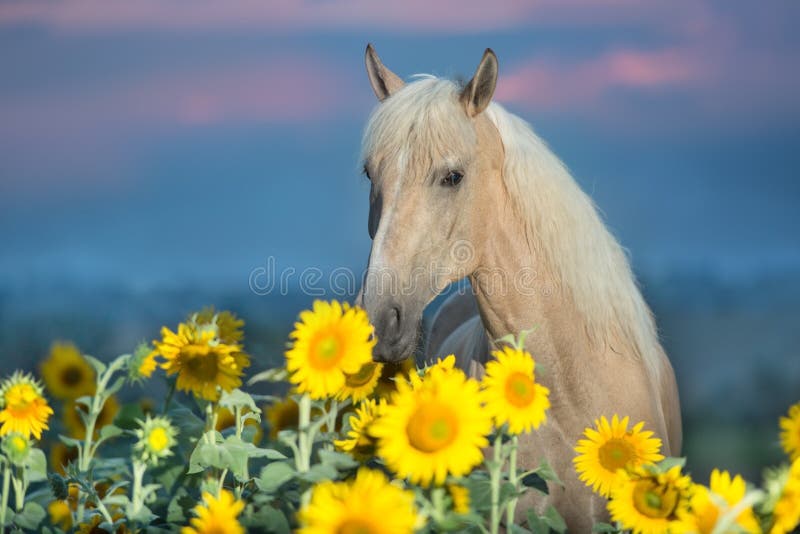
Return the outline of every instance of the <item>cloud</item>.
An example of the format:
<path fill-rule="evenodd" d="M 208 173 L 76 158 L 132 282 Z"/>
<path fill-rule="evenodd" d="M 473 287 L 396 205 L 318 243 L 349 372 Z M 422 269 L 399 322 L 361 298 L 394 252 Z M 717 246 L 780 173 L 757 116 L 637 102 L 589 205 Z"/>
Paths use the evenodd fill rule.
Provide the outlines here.
<path fill-rule="evenodd" d="M 357 86 L 330 61 L 319 58 L 281 56 L 223 66 L 205 66 L 191 70 L 145 73 L 134 79 L 111 78 L 101 82 L 52 88 L 46 91 L 5 94 L 0 101 L 0 171 L 9 178 L 0 187 L 0 193 L 12 190 L 36 190 L 44 186 L 68 187 L 63 181 L 65 171 L 80 169 L 91 170 L 69 178 L 72 185 L 91 183 L 117 187 L 126 178 L 113 170 L 119 166 L 132 164 L 142 140 L 180 135 L 188 129 L 248 125 L 272 125 L 276 128 L 323 123 L 352 112 L 359 96 L 366 102 L 368 88 Z"/>
<path fill-rule="evenodd" d="M 501 101 L 518 104 L 536 110 L 560 111 L 591 108 L 600 104 L 613 90 L 626 89 L 650 91 L 696 86 L 714 77 L 713 70 L 685 50 L 677 49 L 666 49 L 654 51 L 645 51 L 633 49 L 619 49 L 577 61 L 553 56 L 540 56 L 513 67 L 499 79 L 496 97 Z"/>

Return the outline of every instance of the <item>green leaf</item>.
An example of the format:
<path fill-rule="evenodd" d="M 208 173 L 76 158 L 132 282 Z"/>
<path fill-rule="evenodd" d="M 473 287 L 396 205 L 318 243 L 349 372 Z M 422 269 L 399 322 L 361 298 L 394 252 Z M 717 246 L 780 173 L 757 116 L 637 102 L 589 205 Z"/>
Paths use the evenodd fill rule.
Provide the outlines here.
<path fill-rule="evenodd" d="M 663 460 L 657 464 L 660 472 L 665 472 L 674 467 L 678 466 L 682 468 L 686 465 L 686 457 L 668 457 Z"/>
<path fill-rule="evenodd" d="M 106 364 L 95 358 L 89 355 L 82 355 L 90 364 L 94 369 L 97 375 L 98 376 L 102 375 L 105 371 L 107 367 Z"/>
<path fill-rule="evenodd" d="M 535 534 L 550 534 L 550 528 L 543 518 L 539 517 L 534 510 L 530 509 L 527 512 L 527 521 L 529 529 Z"/>
<path fill-rule="evenodd" d="M 35 501 L 28 501 L 24 506 L 22 511 L 14 515 L 14 523 L 19 527 L 29 530 L 36 530 L 39 525 L 45 517 L 46 513 L 43 507 Z"/>
<path fill-rule="evenodd" d="M 563 483 L 555 472 L 550 465 L 546 459 L 542 459 L 539 466 L 534 472 L 543 479 L 543 480 L 553 482 L 563 486 Z"/>
<path fill-rule="evenodd" d="M 288 371 L 284 368 L 277 368 L 273 369 L 269 369 L 255 375 L 248 380 L 247 384 L 250 385 L 265 381 L 270 382 L 285 382 L 288 377 Z"/>
<path fill-rule="evenodd" d="M 86 395 L 76 398 L 74 402 L 74 403 L 78 405 L 82 405 L 86 407 L 86 408 L 88 412 L 91 408 L 93 397 Z M 79 412 L 81 411 L 80 409 Z"/>
<path fill-rule="evenodd" d="M 549 494 L 549 489 L 546 482 L 540 475 L 535 472 L 533 472 L 524 475 L 521 480 L 521 483 L 526 487 L 534 489 L 545 495 Z"/>
<path fill-rule="evenodd" d="M 81 441 L 64 435 L 59 435 L 59 440 L 67 446 L 73 448 L 79 448 L 83 445 Z"/>
<path fill-rule="evenodd" d="M 347 454 L 340 452 L 321 449 L 318 452 L 320 463 L 329 465 L 338 470 L 344 470 L 351 469 L 358 467 L 359 463 Z"/>
<path fill-rule="evenodd" d="M 518 534 L 529 534 L 532 532 L 531 531 L 521 526 L 514 524 L 513 523 L 508 530 L 508 532 Z"/>
<path fill-rule="evenodd" d="M 566 524 L 557 510 L 550 504 L 545 511 L 542 518 L 549 527 L 550 528 L 560 534 L 565 533 L 567 528 Z"/>
<path fill-rule="evenodd" d="M 289 462 L 271 462 L 263 468 L 258 479 L 256 479 L 256 483 L 263 492 L 270 494 L 274 493 L 284 484 L 291 480 L 297 474 L 294 468 Z"/>
<path fill-rule="evenodd" d="M 143 505 L 136 513 L 129 512 L 127 515 L 127 519 L 130 521 L 135 521 L 144 525 L 147 525 L 157 518 L 148 507 Z"/>
<path fill-rule="evenodd" d="M 123 433 L 122 429 L 112 424 L 104 426 L 100 429 L 99 439 L 102 441 L 116 437 Z"/>
<path fill-rule="evenodd" d="M 30 451 L 28 456 L 22 466 L 28 471 L 28 478 L 30 482 L 36 482 L 48 479 L 47 478 L 47 463 L 45 455 L 43 451 L 37 448 L 32 448 Z"/>
<path fill-rule="evenodd" d="M 176 492 L 173 498 L 171 499 L 167 508 L 167 521 L 171 523 L 182 524 L 186 524 L 189 511 L 196 505 L 196 500 L 190 497 L 186 489 L 181 486 Z"/>
<path fill-rule="evenodd" d="M 289 534 L 290 530 L 290 525 L 284 513 L 277 509 L 267 505 L 260 508 L 254 513 L 250 514 L 245 513 L 245 518 L 242 523 L 250 530 L 275 534 Z"/>
<path fill-rule="evenodd" d="M 189 467 L 187 473 L 192 474 L 201 472 L 210 467 L 222 469 L 233 467 L 234 460 L 230 452 L 217 441 L 218 433 L 210 431 L 201 437 L 191 455 Z M 209 433 L 214 435 L 215 443 L 209 443 L 206 437 Z"/>
<path fill-rule="evenodd" d="M 470 477 L 464 481 L 464 485 L 468 488 L 472 506 L 477 512 L 482 512 L 488 511 L 491 507 L 491 485 L 489 480 Z"/>
<path fill-rule="evenodd" d="M 251 458 L 266 458 L 272 460 L 282 460 L 288 458 L 284 454 L 277 450 L 271 449 L 260 448 L 249 442 L 244 441 L 234 435 L 227 437 L 222 444 L 234 455 L 244 454 Z"/>
<path fill-rule="evenodd" d="M 235 389 L 229 392 L 223 392 L 220 398 L 219 405 L 229 409 L 232 413 L 236 407 L 246 407 L 255 412 L 260 412 L 260 411 L 252 397 L 239 389 Z"/>
<path fill-rule="evenodd" d="M 309 471 L 305 473 L 299 473 L 298 477 L 310 483 L 315 483 L 324 480 L 335 480 L 339 478 L 339 472 L 333 467 L 329 465 L 320 464 L 316 464 L 311 467 Z"/>

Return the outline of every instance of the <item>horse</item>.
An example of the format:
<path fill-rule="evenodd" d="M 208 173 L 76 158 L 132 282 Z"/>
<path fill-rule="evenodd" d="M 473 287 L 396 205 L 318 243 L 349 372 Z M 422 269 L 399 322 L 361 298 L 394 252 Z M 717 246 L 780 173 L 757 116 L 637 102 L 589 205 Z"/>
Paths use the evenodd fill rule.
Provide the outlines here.
<path fill-rule="evenodd" d="M 370 84 L 379 102 L 368 119 L 362 142 L 363 170 L 370 182 L 369 232 L 372 242 L 365 278 L 358 300 L 372 319 L 376 337 L 374 360 L 397 363 L 415 352 L 423 310 L 454 281 L 468 280 L 472 291 L 455 293 L 442 307 L 431 326 L 425 356 L 429 361 L 455 352 L 460 367 L 478 378 L 501 337 L 530 330 L 524 346 L 536 359 L 537 379 L 549 388 L 551 404 L 546 425 L 520 439 L 519 462 L 523 468 L 535 468 L 544 457 L 563 482 L 563 486 L 549 484 L 549 496 L 526 495 L 517 511 L 554 505 L 572 532 L 589 532 L 594 521 L 606 519 L 605 500 L 596 496 L 579 480 L 572 463 L 576 442 L 597 417 L 619 414 L 641 422 L 663 440 L 662 453 L 667 456 L 679 455 L 682 440 L 680 408 L 674 372 L 658 338 L 654 318 L 640 292 L 623 249 L 606 228 L 591 200 L 580 188 L 566 168 L 526 122 L 492 101 L 498 77 L 498 59 L 487 48 L 472 78 L 466 84 L 421 74 L 406 83 L 384 65 L 370 44 L 364 58 Z"/>

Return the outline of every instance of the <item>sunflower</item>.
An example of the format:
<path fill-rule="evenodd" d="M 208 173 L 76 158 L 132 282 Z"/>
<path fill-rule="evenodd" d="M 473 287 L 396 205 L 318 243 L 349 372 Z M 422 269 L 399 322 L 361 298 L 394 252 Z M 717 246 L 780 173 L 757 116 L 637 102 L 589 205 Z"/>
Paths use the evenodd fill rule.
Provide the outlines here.
<path fill-rule="evenodd" d="M 628 416 L 620 420 L 615 413 L 610 423 L 604 416 L 594 422 L 596 429 L 586 428 L 583 435 L 587 438 L 579 440 L 575 449 L 578 454 L 573 460 L 580 479 L 595 492 L 604 497 L 608 497 L 616 486 L 625 480 L 625 475 L 620 470 L 645 464 L 661 461 L 664 457 L 660 454 L 661 440 L 652 437 L 653 431 L 641 431 L 645 423 L 641 422 L 628 431 Z"/>
<path fill-rule="evenodd" d="M 336 448 L 351 454 L 362 461 L 370 459 L 374 456 L 376 441 L 374 437 L 370 434 L 370 429 L 375 420 L 379 418 L 386 408 L 386 400 L 366 399 L 357 406 L 355 415 L 350 415 L 349 420 L 350 429 L 347 433 L 347 439 L 333 441 Z"/>
<path fill-rule="evenodd" d="M 186 526 L 181 529 L 181 534 L 244 534 L 245 530 L 236 518 L 243 510 L 245 506 L 244 502 L 236 499 L 229 490 L 221 489 L 218 498 L 207 492 L 202 495 L 203 501 L 194 508 L 195 517 L 190 520 L 190 526 Z"/>
<path fill-rule="evenodd" d="M 217 411 L 217 415 L 215 429 L 220 432 L 231 428 L 235 428 L 236 424 L 235 412 L 221 406 Z M 252 429 L 252 443 L 259 444 L 263 436 L 263 429 L 259 420 L 247 416 L 242 427 Z M 250 408 L 242 408 L 242 416 L 251 412 Z"/>
<path fill-rule="evenodd" d="M 339 400 L 351 399 L 354 402 L 358 402 L 370 396 L 375 389 L 381 376 L 383 365 L 382 363 L 369 362 L 362 365 L 358 372 L 350 374 L 345 373 L 345 381 L 344 385 L 336 397 Z"/>
<path fill-rule="evenodd" d="M 396 382 L 398 379 L 403 380 L 412 373 L 417 373 L 414 358 L 408 358 L 400 362 L 390 362 L 382 364 L 382 371 L 375 390 L 373 393 L 376 398 L 389 399 L 393 393 L 397 392 Z"/>
<path fill-rule="evenodd" d="M 346 374 L 358 374 L 364 365 L 372 361 L 372 348 L 375 342 L 367 315 L 362 309 L 335 301 L 327 302 L 316 300 L 313 305 L 313 310 L 307 310 L 300 313 L 300 321 L 295 324 L 295 330 L 289 335 L 293 341 L 292 348 L 286 352 L 287 368 L 290 373 L 290 382 L 295 384 L 298 393 L 308 393 L 314 400 L 337 395 L 345 386 Z"/>
<path fill-rule="evenodd" d="M 453 511 L 458 514 L 468 514 L 470 511 L 470 493 L 468 488 L 462 485 L 456 484 L 449 484 L 447 487 L 448 492 L 452 500 L 453 506 Z"/>
<path fill-rule="evenodd" d="M 429 374 L 422 380 L 414 374 L 409 375 L 411 382 L 397 381 L 398 390 L 380 418 L 371 426 L 371 434 L 378 438 L 378 452 L 392 470 L 414 483 L 427 486 L 432 482 L 442 484 L 448 474 L 463 476 L 483 460 L 482 448 L 488 445 L 487 435 L 491 432 L 491 419 L 482 408 L 478 382 L 467 378 L 463 372 L 457 370 Z"/>
<path fill-rule="evenodd" d="M 134 382 L 141 381 L 152 376 L 153 372 L 157 369 L 159 362 L 157 361 L 158 351 L 152 347 L 151 343 L 140 343 L 135 350 L 127 365 L 129 378 Z"/>
<path fill-rule="evenodd" d="M 781 417 L 779 422 L 781 430 L 780 437 L 781 444 L 784 450 L 791 460 L 795 460 L 800 458 L 800 402 L 789 408 L 787 417 Z"/>
<path fill-rule="evenodd" d="M 286 398 L 272 404 L 266 409 L 265 414 L 270 430 L 270 438 L 273 440 L 277 439 L 279 432 L 290 429 L 297 429 L 299 422 L 299 407 L 296 401 L 290 398 Z"/>
<path fill-rule="evenodd" d="M 95 371 L 73 343 L 57 342 L 52 345 L 48 358 L 41 363 L 40 370 L 43 379 L 48 390 L 55 398 L 63 400 L 72 400 L 87 395 L 95 395 Z"/>
<path fill-rule="evenodd" d="M 768 534 L 786 534 L 793 531 L 800 523 L 800 458 L 792 462 L 791 466 L 771 473 L 766 485 L 769 495 L 767 507 L 772 513 L 772 523 Z"/>
<path fill-rule="evenodd" d="M 47 421 L 54 412 L 43 396 L 42 386 L 30 375 L 17 371 L 0 384 L 0 436 L 12 433 L 18 433 L 28 438 L 32 435 L 38 440 L 41 436 L 42 431 L 49 428 Z"/>
<path fill-rule="evenodd" d="M 133 447 L 134 450 L 139 456 L 143 462 L 155 465 L 162 459 L 172 455 L 172 449 L 176 443 L 176 436 L 178 432 L 167 417 L 152 417 L 148 415 L 145 420 L 137 420 L 139 427 L 134 432 L 138 440 Z"/>
<path fill-rule="evenodd" d="M 198 322 L 196 315 L 186 323 L 180 323 L 176 333 L 166 327 L 162 328 L 162 340 L 154 342 L 157 352 L 167 360 L 161 364 L 168 376 L 177 374 L 176 389 L 193 393 L 196 397 L 212 401 L 219 400 L 219 388 L 227 392 L 240 386 L 244 368 L 250 365 L 249 356 L 242 351 L 242 346 L 234 341 L 231 333 L 226 331 L 224 339 L 220 326 L 214 322 Z M 212 317 L 219 319 L 219 314 Z"/>
<path fill-rule="evenodd" d="M 679 525 L 679 516 L 685 515 L 689 504 L 689 492 L 692 484 L 690 478 L 682 474 L 680 466 L 676 466 L 662 473 L 642 467 L 634 468 L 625 481 L 614 488 L 608 509 L 613 520 L 621 523 L 625 529 L 631 530 L 633 534 L 662 534 L 670 531 Z"/>
<path fill-rule="evenodd" d="M 742 501 L 746 493 L 746 485 L 741 476 L 737 475 L 732 478 L 728 472 L 714 469 L 711 474 L 709 487 L 695 484 L 692 488 L 690 502 L 691 512 L 684 511 L 681 515 L 681 525 L 675 529 L 681 532 L 701 534 L 712 534 L 719 519 Z M 743 509 L 736 519 L 736 524 L 743 533 L 760 534 L 761 530 L 755 517 L 751 506 Z"/>
<path fill-rule="evenodd" d="M 28 438 L 18 433 L 10 433 L 5 436 L 0 443 L 0 449 L 4 452 L 6 457 L 12 464 L 21 465 L 28 457 L 31 451 L 31 444 Z"/>
<path fill-rule="evenodd" d="M 64 425 L 71 437 L 81 440 L 85 438 L 86 434 L 86 430 L 81 413 L 85 415 L 88 414 L 87 408 L 82 404 L 71 402 L 67 402 L 65 406 L 62 418 Z M 99 414 L 95 423 L 94 436 L 99 435 L 100 429 L 105 426 L 112 424 L 120 408 L 119 402 L 114 395 L 107 398 Z"/>
<path fill-rule="evenodd" d="M 216 312 L 213 306 L 205 308 L 189 319 L 201 325 L 216 324 L 219 332 L 219 338 L 222 342 L 230 344 L 240 343 L 243 338 L 243 331 L 244 321 L 228 311 Z"/>
<path fill-rule="evenodd" d="M 484 399 L 487 411 L 492 415 L 497 428 L 508 422 L 508 431 L 512 434 L 526 433 L 538 428 L 546 419 L 546 411 L 550 406 L 548 389 L 534 381 L 534 360 L 528 352 L 505 346 L 502 350 L 492 352 L 496 359 L 487 363 L 485 376 L 482 381 Z"/>
<path fill-rule="evenodd" d="M 383 473 L 362 467 L 357 473 L 355 479 L 349 482 L 339 482 L 323 481 L 313 487 L 310 502 L 299 511 L 298 518 L 301 526 L 297 532 L 303 534 L 354 533 L 371 534 L 404 534 L 413 532 L 420 522 L 420 518 L 414 505 L 414 494 L 390 482 Z"/>
<path fill-rule="evenodd" d="M 57 473 L 65 477 L 66 473 L 65 468 L 71 463 L 75 462 L 78 458 L 78 449 L 75 447 L 68 447 L 63 443 L 59 441 L 50 448 L 49 460 L 50 467 Z"/>
<path fill-rule="evenodd" d="M 438 372 L 448 372 L 454 370 L 456 361 L 455 355 L 451 354 L 442 359 L 441 358 L 437 359 L 437 362 L 430 366 L 425 369 L 425 374 L 433 373 Z"/>
<path fill-rule="evenodd" d="M 58 527 L 62 530 L 66 532 L 70 531 L 73 525 L 72 512 L 69 505 L 66 501 L 55 499 L 49 503 L 47 508 L 51 524 Z"/>

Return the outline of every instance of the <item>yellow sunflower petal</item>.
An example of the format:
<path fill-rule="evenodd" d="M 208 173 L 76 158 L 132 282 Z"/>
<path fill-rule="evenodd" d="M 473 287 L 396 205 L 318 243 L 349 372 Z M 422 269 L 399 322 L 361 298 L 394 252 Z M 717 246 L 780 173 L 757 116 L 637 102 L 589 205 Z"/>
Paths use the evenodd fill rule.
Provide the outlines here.
<path fill-rule="evenodd" d="M 299 511 L 298 516 L 301 526 L 297 534 L 363 533 L 368 534 L 411 534 L 420 523 L 420 518 L 414 506 L 414 494 L 390 482 L 383 473 L 365 468 L 361 468 L 352 482 L 322 482 L 313 487 L 310 502 Z"/>
<path fill-rule="evenodd" d="M 290 373 L 290 381 L 296 388 L 299 393 L 307 393 L 315 400 L 339 395 L 346 385 L 347 374 L 358 375 L 364 365 L 372 362 L 372 348 L 375 342 L 366 312 L 359 308 L 350 307 L 347 303 L 315 301 L 312 310 L 307 310 L 300 313 L 300 321 L 295 324 L 295 330 L 289 335 L 293 341 L 292 348 L 286 352 L 287 369 Z"/>
<path fill-rule="evenodd" d="M 468 379 L 460 369 L 448 372 L 428 374 L 420 383 L 409 384 L 404 381 L 397 381 L 398 391 L 392 397 L 392 401 L 386 408 L 383 415 L 372 425 L 371 432 L 378 440 L 378 452 L 390 469 L 414 483 L 427 486 L 433 483 L 442 484 L 448 475 L 461 476 L 466 474 L 483 460 L 482 448 L 488 445 L 487 435 L 491 432 L 491 417 L 482 409 L 478 383 L 472 379 Z"/>
<path fill-rule="evenodd" d="M 579 479 L 601 496 L 608 497 L 619 484 L 625 481 L 624 469 L 639 466 L 646 463 L 656 463 L 664 458 L 660 453 L 661 440 L 653 437 L 651 432 L 642 431 L 642 426 L 637 424 L 633 429 L 628 429 L 629 417 L 621 419 L 615 414 L 610 422 L 604 416 L 594 422 L 596 429 L 587 428 L 584 433 L 585 438 L 578 441 L 575 450 L 578 454 L 573 460 Z"/>
<path fill-rule="evenodd" d="M 482 382 L 483 388 L 482 393 L 487 411 L 493 416 L 497 428 L 507 423 L 510 434 L 518 434 L 536 429 L 546 421 L 546 412 L 550 405 L 548 388 L 535 382 L 534 371 L 535 363 L 530 354 L 525 351 L 505 346 L 502 350 L 492 352 L 496 359 L 487 363 L 485 375 Z"/>

